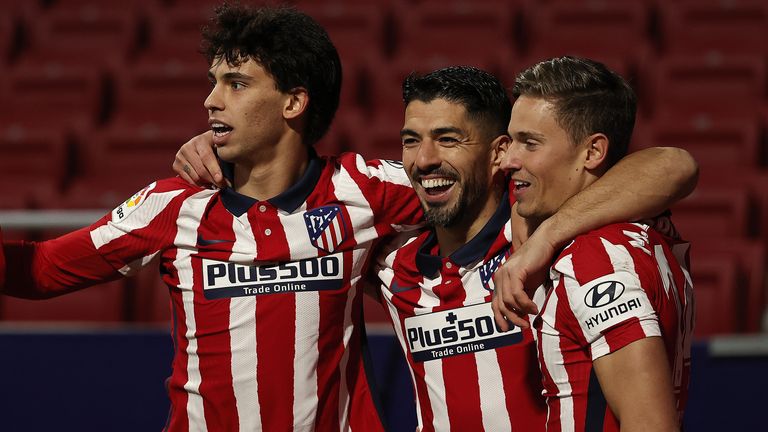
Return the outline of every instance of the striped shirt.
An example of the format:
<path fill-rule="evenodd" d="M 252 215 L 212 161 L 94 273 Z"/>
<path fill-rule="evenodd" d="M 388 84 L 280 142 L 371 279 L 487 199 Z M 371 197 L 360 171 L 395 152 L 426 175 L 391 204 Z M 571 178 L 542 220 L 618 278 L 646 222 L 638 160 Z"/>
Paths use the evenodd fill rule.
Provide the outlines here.
<path fill-rule="evenodd" d="M 490 303 L 494 286 L 492 276 L 509 255 L 511 246 L 510 205 L 506 196 L 502 204 L 480 232 L 466 244 L 447 257 L 439 257 L 435 232 L 427 231 L 417 235 L 405 235 L 389 244 L 377 260 L 376 270 L 380 280 L 383 304 L 387 310 L 408 363 L 415 390 L 418 422 L 422 431 L 544 431 L 545 410 L 532 330 L 516 328 L 504 334 L 496 328 Z"/>
<path fill-rule="evenodd" d="M 694 311 L 691 279 L 688 269 L 688 243 L 664 237 L 646 225 L 625 223 L 610 225 L 578 237 L 559 255 L 550 271 L 552 285 L 534 323 L 538 336 L 538 349 L 548 407 L 548 431 L 619 431 L 617 420 L 606 403 L 592 366 L 593 361 L 642 338 L 662 336 L 670 364 L 680 422 L 685 407 L 690 369 L 690 352 Z"/>
<path fill-rule="evenodd" d="M 172 405 L 166 431 L 370 431 L 383 430 L 369 391 L 361 350 L 363 336 L 361 274 L 366 271 L 371 250 L 379 239 L 419 223 L 422 212 L 400 163 L 385 161 L 366 162 L 356 154 L 345 154 L 337 158 L 312 158 L 303 177 L 285 192 L 267 201 L 257 201 L 228 189 L 210 190 L 189 186 L 178 178 L 161 180 L 149 185 L 92 226 L 49 242 L 9 245 L 8 261 L 32 264 L 9 266 L 8 294 L 27 295 L 30 289 L 47 296 L 134 272 L 159 255 L 162 275 L 169 288 L 172 305 L 175 354 L 168 388 Z"/>

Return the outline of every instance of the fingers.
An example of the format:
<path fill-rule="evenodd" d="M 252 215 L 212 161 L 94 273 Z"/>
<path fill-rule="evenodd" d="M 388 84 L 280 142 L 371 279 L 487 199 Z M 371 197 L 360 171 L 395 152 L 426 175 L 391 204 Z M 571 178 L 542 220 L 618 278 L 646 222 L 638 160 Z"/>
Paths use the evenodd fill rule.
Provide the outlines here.
<path fill-rule="evenodd" d="M 192 167 L 206 180 L 221 187 L 225 186 L 224 178 L 217 158 L 213 150 L 212 132 L 209 131 L 195 138 L 195 148 L 199 157 L 199 161 L 195 160 L 195 162 L 200 162 L 199 166 Z"/>
<path fill-rule="evenodd" d="M 208 131 L 191 139 L 181 147 L 177 153 L 173 166 L 174 171 L 183 179 L 191 184 L 199 186 L 206 186 L 213 184 L 223 188 L 226 184 L 217 159 L 213 151 L 213 147 L 212 132 Z"/>

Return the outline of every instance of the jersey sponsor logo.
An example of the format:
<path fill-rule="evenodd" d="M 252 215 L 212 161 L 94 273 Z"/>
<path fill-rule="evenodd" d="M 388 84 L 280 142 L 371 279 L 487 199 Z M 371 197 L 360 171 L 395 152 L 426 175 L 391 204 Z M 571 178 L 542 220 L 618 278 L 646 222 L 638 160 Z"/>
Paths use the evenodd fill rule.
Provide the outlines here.
<path fill-rule="evenodd" d="M 489 291 L 493 291 L 493 288 L 490 283 L 495 272 L 497 270 L 508 255 L 509 247 L 506 247 L 498 254 L 485 263 L 483 263 L 479 270 L 481 281 L 484 288 Z"/>
<path fill-rule="evenodd" d="M 584 303 L 591 308 L 599 308 L 610 304 L 619 299 L 625 290 L 625 286 L 621 282 L 615 281 L 606 281 L 597 284 L 588 290 L 584 298 Z"/>
<path fill-rule="evenodd" d="M 587 329 L 593 329 L 609 321 L 615 317 L 620 316 L 632 310 L 642 308 L 641 298 L 637 297 L 628 300 L 628 301 L 617 304 L 593 316 L 589 317 L 584 323 Z"/>
<path fill-rule="evenodd" d="M 305 212 L 304 215 L 305 224 L 312 244 L 317 248 L 332 254 L 340 244 L 345 240 L 347 236 L 343 213 L 339 206 L 324 206 Z"/>
<path fill-rule="evenodd" d="M 522 340 L 522 331 L 518 326 L 504 333 L 497 327 L 493 318 L 491 303 L 482 303 L 474 305 L 409 317 L 404 320 L 407 342 L 411 354 L 414 361 L 421 362 L 439 359 L 452 356 L 497 348 L 518 343 Z"/>
<path fill-rule="evenodd" d="M 206 298 L 210 300 L 214 299 L 295 292 L 320 291 L 341 289 L 344 285 L 343 278 L 344 267 L 342 254 L 336 254 L 321 257 L 269 265 L 245 265 L 202 258 L 203 291 Z"/>
<path fill-rule="evenodd" d="M 157 182 L 154 182 L 149 185 L 135 194 L 118 207 L 113 210 L 111 215 L 113 223 L 121 221 L 138 208 L 142 203 L 146 201 L 146 197 L 151 190 L 155 188 Z"/>

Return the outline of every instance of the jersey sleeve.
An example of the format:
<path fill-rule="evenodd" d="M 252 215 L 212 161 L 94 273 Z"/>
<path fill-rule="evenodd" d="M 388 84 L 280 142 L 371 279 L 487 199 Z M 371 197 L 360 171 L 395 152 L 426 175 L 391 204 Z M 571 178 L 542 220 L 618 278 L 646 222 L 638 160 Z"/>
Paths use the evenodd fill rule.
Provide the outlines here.
<path fill-rule="evenodd" d="M 559 276 L 557 287 L 559 298 L 567 298 L 567 307 L 558 311 L 557 325 L 563 334 L 568 335 L 590 349 L 593 360 L 613 352 L 637 340 L 647 337 L 661 335 L 658 319 L 651 300 L 658 285 L 658 279 L 648 271 L 644 261 L 644 252 L 625 242 L 612 242 L 598 235 L 591 235 L 578 239 L 568 248 L 569 252 L 559 258 L 554 267 Z"/>
<path fill-rule="evenodd" d="M 423 226 L 423 213 L 420 203 L 400 161 L 382 160 L 365 161 L 360 155 L 354 155 L 354 163 L 349 158 L 351 154 L 342 156 L 342 163 L 348 166 L 351 175 L 359 186 L 371 207 L 377 222 L 390 225 L 398 231 L 406 231 Z"/>
<path fill-rule="evenodd" d="M 173 198 L 179 196 L 184 190 L 170 188 L 165 184 L 152 183 L 93 224 L 55 239 L 41 242 L 16 241 L 3 243 L 6 263 L 6 280 L 2 290 L 4 294 L 25 298 L 48 298 L 119 278 L 148 263 L 161 250 L 173 243 L 168 237 L 173 234 L 176 218 L 169 216 L 178 210 L 178 203 L 174 204 Z"/>

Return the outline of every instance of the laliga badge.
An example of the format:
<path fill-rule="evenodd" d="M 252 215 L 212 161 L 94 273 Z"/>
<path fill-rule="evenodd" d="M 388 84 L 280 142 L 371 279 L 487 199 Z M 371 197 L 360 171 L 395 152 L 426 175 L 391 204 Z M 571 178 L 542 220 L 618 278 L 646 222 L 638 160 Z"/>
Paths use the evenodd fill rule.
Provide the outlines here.
<path fill-rule="evenodd" d="M 112 211 L 112 222 L 120 222 L 140 206 L 144 201 L 149 192 L 155 188 L 157 182 L 154 182 L 135 194 L 118 207 Z"/>

